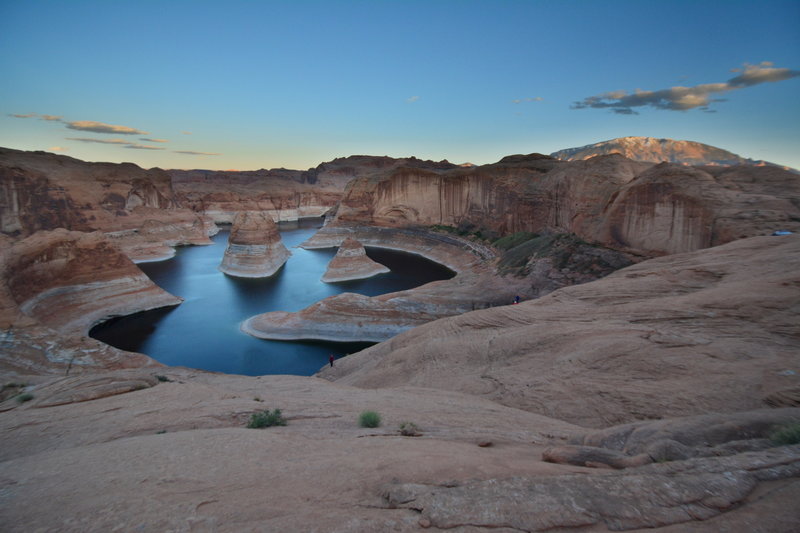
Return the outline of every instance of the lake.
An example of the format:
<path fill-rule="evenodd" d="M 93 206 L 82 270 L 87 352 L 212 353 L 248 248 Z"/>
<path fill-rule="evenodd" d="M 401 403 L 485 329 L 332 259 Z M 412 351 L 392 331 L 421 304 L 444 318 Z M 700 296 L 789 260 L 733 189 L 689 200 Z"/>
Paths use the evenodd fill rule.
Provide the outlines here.
<path fill-rule="evenodd" d="M 188 367 L 217 372 L 250 375 L 284 374 L 311 375 L 328 362 L 328 355 L 333 352 L 337 358 L 361 350 L 373 343 L 337 343 L 318 341 L 272 341 L 255 338 L 239 331 L 239 323 L 254 315 L 270 311 L 298 311 L 324 298 L 343 292 L 353 292 L 371 296 L 412 288 L 432 281 L 451 278 L 455 274 L 446 267 L 417 255 L 379 248 L 367 248 L 368 257 L 390 268 L 391 272 L 363 280 L 329 284 L 320 280 L 337 249 L 307 250 L 295 247 L 309 238 L 321 227 L 321 218 L 279 224 L 282 240 L 292 255 L 280 271 L 270 278 L 239 278 L 226 275 L 218 270 L 227 242 L 230 229 L 221 231 L 212 238 L 214 245 L 179 247 L 174 258 L 164 261 L 138 264 L 140 268 L 158 285 L 169 292 L 186 300 L 179 306 L 148 311 L 113 319 L 93 328 L 89 336 L 121 349 L 144 353 L 166 365 Z"/>

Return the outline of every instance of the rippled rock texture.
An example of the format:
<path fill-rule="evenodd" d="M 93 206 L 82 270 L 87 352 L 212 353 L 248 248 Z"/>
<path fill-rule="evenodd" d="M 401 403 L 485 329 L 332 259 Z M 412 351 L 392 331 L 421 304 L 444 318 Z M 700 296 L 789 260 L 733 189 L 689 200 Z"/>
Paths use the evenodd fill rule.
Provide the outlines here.
<path fill-rule="evenodd" d="M 273 275 L 281 268 L 291 255 L 282 242 L 279 231 L 271 216 L 262 212 L 243 212 L 236 215 L 225 252 L 219 269 L 226 274 L 241 277 L 268 277 Z"/>
<path fill-rule="evenodd" d="M 337 282 L 368 278 L 383 273 L 390 272 L 390 269 L 374 261 L 368 257 L 363 245 L 358 241 L 352 238 L 348 238 L 343 241 L 334 257 L 329 263 L 325 273 L 321 279 L 324 282 Z"/>

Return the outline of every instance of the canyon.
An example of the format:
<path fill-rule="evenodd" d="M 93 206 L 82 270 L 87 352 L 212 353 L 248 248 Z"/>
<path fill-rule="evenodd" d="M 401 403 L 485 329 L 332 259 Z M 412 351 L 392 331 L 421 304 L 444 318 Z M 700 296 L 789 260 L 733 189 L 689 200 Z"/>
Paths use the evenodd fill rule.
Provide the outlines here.
<path fill-rule="evenodd" d="M 800 423 L 800 277 L 800 179 L 778 166 L 653 163 L 610 153 L 572 162 L 538 154 L 508 156 L 494 164 L 467 167 L 412 158 L 350 156 L 304 171 L 145 170 L 130 164 L 88 163 L 53 154 L 0 149 L 0 279 L 2 476 L 3 516 L 11 531 L 199 530 L 225 531 L 294 529 L 336 531 L 447 529 L 458 531 L 638 530 L 679 531 L 792 531 L 800 517 L 793 502 L 800 493 L 800 445 L 778 447 L 768 439 L 776 427 Z M 89 327 L 108 318 L 181 302 L 153 284 L 135 262 L 169 258 L 175 246 L 207 244 L 218 223 L 244 222 L 250 212 L 274 221 L 324 216 L 326 225 L 301 246 L 310 249 L 358 243 L 421 254 L 454 270 L 455 277 L 405 291 L 369 297 L 346 293 L 328 298 L 300 311 L 259 314 L 243 322 L 242 331 L 266 338 L 382 341 L 375 346 L 337 360 L 314 376 L 234 376 L 161 365 L 143 354 L 123 352 L 87 337 Z M 258 430 L 244 427 L 251 414 L 275 406 L 287 414 L 288 426 Z M 385 423 L 378 429 L 360 428 L 355 419 L 365 409 L 380 411 Z M 410 421 L 419 429 L 410 437 L 397 428 Z M 770 236 L 778 228 L 794 234 Z"/>

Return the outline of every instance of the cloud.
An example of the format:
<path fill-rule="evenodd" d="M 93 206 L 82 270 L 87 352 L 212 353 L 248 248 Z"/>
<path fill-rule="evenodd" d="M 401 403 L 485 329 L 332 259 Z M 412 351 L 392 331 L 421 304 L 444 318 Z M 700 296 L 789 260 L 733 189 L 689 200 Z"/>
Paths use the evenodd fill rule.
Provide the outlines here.
<path fill-rule="evenodd" d="M 647 106 L 663 110 L 684 111 L 697 108 L 707 112 L 715 112 L 709 108 L 709 104 L 726 100 L 712 97 L 716 94 L 724 93 L 768 82 L 777 82 L 800 76 L 800 71 L 786 68 L 774 68 L 771 62 L 763 62 L 758 65 L 745 64 L 743 69 L 736 69 L 739 75 L 724 82 L 704 84 L 688 87 L 679 86 L 653 91 L 648 91 L 637 89 L 631 93 L 624 91 L 615 91 L 588 97 L 581 101 L 572 103 L 571 109 L 606 108 L 618 114 L 639 114 L 634 108 Z"/>
<path fill-rule="evenodd" d="M 181 131 L 182 134 L 187 135 L 192 135 L 192 132 L 186 131 Z"/>
<path fill-rule="evenodd" d="M 125 148 L 132 149 L 157 150 L 161 150 L 165 149 L 162 147 L 143 145 L 123 139 L 106 139 L 84 138 L 78 138 L 68 137 L 65 139 L 75 141 L 91 143 L 109 144 L 116 145 L 120 145 Z"/>
<path fill-rule="evenodd" d="M 417 95 L 407 98 L 406 101 L 408 103 L 412 103 L 417 102 L 420 98 L 421 97 Z"/>
<path fill-rule="evenodd" d="M 124 146 L 124 148 L 132 149 L 147 150 L 164 150 L 164 148 L 163 147 L 155 146 L 143 145 L 136 143 L 129 143 Z"/>
<path fill-rule="evenodd" d="M 543 97 L 529 97 L 518 99 L 516 99 L 512 100 L 512 103 L 517 104 L 531 102 L 536 102 L 543 101 Z"/>
<path fill-rule="evenodd" d="M 170 141 L 162 139 L 144 138 L 140 138 L 140 140 L 148 142 L 162 143 L 166 143 Z"/>
<path fill-rule="evenodd" d="M 68 148 L 59 146 L 54 146 L 47 149 L 49 151 L 53 151 L 57 152 L 66 151 L 68 150 Z"/>
<path fill-rule="evenodd" d="M 147 135 L 148 132 L 125 126 L 106 124 L 101 122 L 91 121 L 75 121 L 71 122 L 67 122 L 66 128 L 83 131 L 90 131 L 95 133 L 133 135 L 134 134 Z"/>
<path fill-rule="evenodd" d="M 39 116 L 41 120 L 50 121 L 62 121 L 62 116 L 48 115 L 42 114 L 44 115 L 39 115 Z"/>
<path fill-rule="evenodd" d="M 17 118 L 29 118 L 37 116 L 37 114 L 35 113 L 30 113 L 26 114 L 9 114 L 9 116 Z"/>
<path fill-rule="evenodd" d="M 186 151 L 180 150 L 182 151 L 172 151 L 175 153 L 188 155 L 209 156 L 216 156 L 221 155 L 223 154 L 217 153 L 204 152 L 194 151 Z"/>
<path fill-rule="evenodd" d="M 80 138 L 68 137 L 65 139 L 75 141 L 91 143 L 112 144 L 119 144 L 123 145 L 130 144 L 130 141 L 122 139 L 104 139 L 84 138 Z"/>

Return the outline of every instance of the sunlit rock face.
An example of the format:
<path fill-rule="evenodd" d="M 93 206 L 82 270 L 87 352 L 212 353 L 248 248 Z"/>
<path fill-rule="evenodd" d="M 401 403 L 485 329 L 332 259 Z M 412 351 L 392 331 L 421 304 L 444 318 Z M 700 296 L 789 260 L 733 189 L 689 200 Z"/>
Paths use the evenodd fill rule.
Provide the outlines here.
<path fill-rule="evenodd" d="M 219 269 L 226 274 L 241 277 L 268 277 L 276 273 L 291 255 L 282 242 L 278 228 L 270 216 L 262 212 L 243 212 L 236 215 L 224 256 Z"/>
<path fill-rule="evenodd" d="M 441 169 L 400 168 L 351 182 L 332 222 L 321 234 L 331 231 L 337 226 L 376 226 L 389 227 L 448 226 L 459 231 L 491 238 L 521 231 L 571 233 L 589 242 L 648 256 L 689 251 L 725 243 L 738 238 L 769 234 L 776 229 L 800 230 L 800 182 L 795 174 L 777 167 L 744 165 L 694 167 L 669 163 L 655 164 L 633 161 L 617 154 L 599 156 L 583 161 L 561 161 L 538 154 L 507 156 L 497 163 L 473 168 Z"/>
<path fill-rule="evenodd" d="M 374 261 L 367 256 L 363 245 L 358 241 L 348 237 L 341 245 L 336 254 L 329 264 L 325 273 L 321 279 L 324 282 L 336 282 L 368 278 L 383 273 L 388 273 L 390 269 L 381 264 Z"/>
<path fill-rule="evenodd" d="M 745 158 L 726 150 L 705 144 L 691 141 L 659 138 L 631 136 L 613 139 L 579 147 L 565 149 L 552 153 L 552 157 L 568 161 L 586 160 L 599 155 L 620 154 L 631 160 L 656 163 L 666 162 L 690 165 L 771 165 L 771 163 Z"/>
<path fill-rule="evenodd" d="M 117 245 L 134 260 L 164 259 L 172 254 L 172 246 L 186 244 L 210 244 L 209 235 L 217 231 L 210 219 L 179 206 L 173 193 L 170 176 L 160 169 L 145 170 L 133 164 L 91 163 L 64 156 L 42 152 L 29 152 L 0 147 L 0 232 L 15 238 L 28 236 L 38 231 L 64 228 L 75 231 L 101 231 L 112 237 Z"/>

